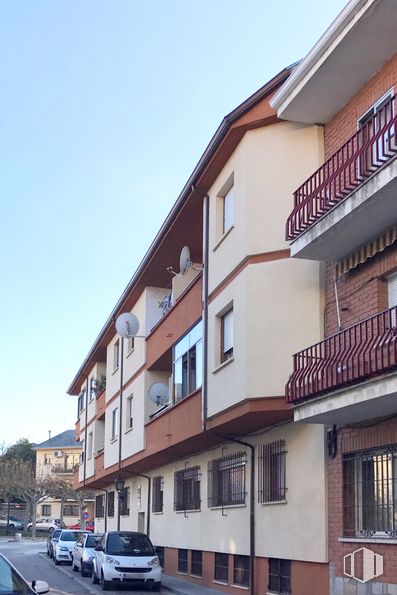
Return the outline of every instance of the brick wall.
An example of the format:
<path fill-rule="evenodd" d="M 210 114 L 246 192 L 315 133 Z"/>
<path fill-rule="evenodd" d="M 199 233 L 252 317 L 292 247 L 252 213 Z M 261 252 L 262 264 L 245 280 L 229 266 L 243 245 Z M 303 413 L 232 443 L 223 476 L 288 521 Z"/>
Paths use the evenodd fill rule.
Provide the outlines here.
<path fill-rule="evenodd" d="M 365 84 L 347 105 L 338 112 L 331 122 L 325 126 L 325 157 L 327 159 L 357 131 L 357 120 L 383 95 L 393 86 L 397 92 L 397 54 L 391 57 L 372 79 Z"/>
<path fill-rule="evenodd" d="M 366 547 L 374 552 L 384 556 L 384 574 L 376 580 L 385 583 L 397 584 L 397 547 L 393 544 L 378 544 L 369 540 L 363 543 L 352 542 L 346 543 L 340 543 L 337 539 L 343 537 L 343 492 L 342 461 L 343 453 L 368 448 L 374 448 L 397 443 L 397 419 L 392 419 L 369 427 L 355 428 L 345 428 L 338 431 L 338 454 L 336 458 L 329 461 L 329 543 L 330 563 L 335 566 L 337 576 L 343 577 L 343 557 L 362 547 Z"/>

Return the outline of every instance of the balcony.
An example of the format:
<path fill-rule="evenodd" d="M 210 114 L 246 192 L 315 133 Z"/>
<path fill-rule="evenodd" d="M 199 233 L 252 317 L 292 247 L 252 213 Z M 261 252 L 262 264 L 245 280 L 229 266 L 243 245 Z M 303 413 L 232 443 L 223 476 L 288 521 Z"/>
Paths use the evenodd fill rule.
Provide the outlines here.
<path fill-rule="evenodd" d="M 304 420 L 319 423 L 352 423 L 397 413 L 397 306 L 358 323 L 294 355 L 294 368 L 293 373 L 286 387 L 286 401 L 296 406 L 294 414 L 295 420 Z"/>
<path fill-rule="evenodd" d="M 292 241 L 290 255 L 301 258 L 335 262 L 350 254 L 388 229 L 395 219 L 395 194 L 397 190 L 397 152 L 396 127 L 397 121 L 396 100 L 394 97 L 370 119 L 300 187 L 294 192 L 294 208 L 288 219 L 286 229 L 286 238 Z"/>

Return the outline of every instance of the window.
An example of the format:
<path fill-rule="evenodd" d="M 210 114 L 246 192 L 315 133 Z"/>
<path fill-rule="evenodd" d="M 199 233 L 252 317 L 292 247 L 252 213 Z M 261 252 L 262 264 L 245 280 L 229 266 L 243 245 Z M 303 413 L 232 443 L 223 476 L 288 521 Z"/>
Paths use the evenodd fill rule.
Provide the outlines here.
<path fill-rule="evenodd" d="M 64 515 L 67 516 L 79 516 L 79 509 L 78 505 L 66 505 L 65 503 L 63 510 Z"/>
<path fill-rule="evenodd" d="M 120 359 L 120 340 L 118 339 L 115 343 L 113 349 L 113 370 L 115 370 L 119 367 Z"/>
<path fill-rule="evenodd" d="M 227 313 L 221 316 L 221 356 L 220 354 L 221 363 L 224 362 L 233 357 L 233 309 L 230 309 Z"/>
<path fill-rule="evenodd" d="M 188 571 L 188 550 L 184 549 L 178 549 L 178 572 L 181 573 L 187 573 Z"/>
<path fill-rule="evenodd" d="M 174 345 L 173 352 L 173 371 L 174 393 L 174 399 L 178 401 L 194 391 L 201 386 L 202 382 L 202 322 L 200 321 L 179 341 Z"/>
<path fill-rule="evenodd" d="M 388 306 L 391 310 L 393 308 L 391 315 L 391 325 L 396 328 L 397 324 L 396 322 L 397 314 L 397 274 L 394 274 L 387 278 L 388 290 Z"/>
<path fill-rule="evenodd" d="M 289 595 L 291 592 L 291 560 L 275 559 L 269 558 L 269 582 L 268 589 L 270 592 L 282 595 Z"/>
<path fill-rule="evenodd" d="M 164 546 L 155 546 L 155 550 L 157 555 L 159 559 L 160 565 L 163 569 L 164 568 L 165 558 L 165 550 Z"/>
<path fill-rule="evenodd" d="M 133 427 L 133 395 L 130 395 L 127 399 L 127 408 L 126 425 L 126 429 L 132 429 Z"/>
<path fill-rule="evenodd" d="M 246 495 L 245 486 L 245 476 L 246 456 L 246 452 L 238 452 L 228 456 L 214 460 L 208 462 L 208 507 L 228 506 L 239 504 L 244 504 Z"/>
<path fill-rule="evenodd" d="M 91 458 L 93 453 L 93 434 L 91 431 L 88 436 L 88 458 Z"/>
<path fill-rule="evenodd" d="M 282 502 L 286 500 L 286 453 L 285 440 L 279 440 L 259 446 L 258 457 L 258 502 L 263 503 Z"/>
<path fill-rule="evenodd" d="M 200 466 L 182 470 L 175 473 L 174 480 L 174 511 L 200 510 L 201 501 L 200 498 Z"/>
<path fill-rule="evenodd" d="M 51 457 L 47 456 L 49 455 L 44 455 L 44 465 L 48 465 L 51 464 Z"/>
<path fill-rule="evenodd" d="M 95 516 L 98 518 L 103 518 L 104 516 L 104 495 L 97 495 L 95 501 Z"/>
<path fill-rule="evenodd" d="M 120 515 L 123 516 L 128 516 L 130 512 L 129 505 L 130 495 L 130 491 L 128 487 L 126 487 L 121 491 L 120 498 Z"/>
<path fill-rule="evenodd" d="M 82 411 L 84 410 L 85 406 L 85 401 L 86 389 L 84 388 L 81 392 L 78 399 L 78 417 L 80 417 Z"/>
<path fill-rule="evenodd" d="M 107 513 L 109 517 L 114 517 L 115 503 L 115 492 L 113 491 L 109 491 L 107 497 Z"/>
<path fill-rule="evenodd" d="M 227 584 L 228 582 L 228 565 L 229 555 L 224 553 L 215 553 L 214 576 L 214 580 Z"/>
<path fill-rule="evenodd" d="M 389 91 L 376 102 L 358 121 L 358 128 L 360 132 L 359 141 L 360 146 L 367 144 L 368 148 L 367 147 L 360 158 L 359 173 L 365 177 L 369 175 L 391 156 L 390 149 L 395 149 L 395 142 L 393 139 L 395 133 L 394 126 L 392 122 L 393 114 L 392 91 Z"/>
<path fill-rule="evenodd" d="M 118 428 L 119 425 L 118 420 L 118 408 L 116 407 L 112 412 L 112 420 L 111 439 L 114 440 L 118 435 Z"/>
<path fill-rule="evenodd" d="M 191 575 L 197 576 L 198 577 L 202 577 L 202 551 L 192 550 L 191 553 Z"/>
<path fill-rule="evenodd" d="M 141 486 L 138 486 L 137 489 L 137 508 L 141 508 L 142 506 L 142 490 Z"/>
<path fill-rule="evenodd" d="M 51 515 L 51 505 L 45 504 L 44 503 L 41 507 L 41 515 L 45 517 L 50 517 Z"/>
<path fill-rule="evenodd" d="M 250 560 L 249 556 L 239 555 L 235 555 L 234 557 L 233 580 L 233 584 L 246 587 L 249 587 L 250 581 Z"/>
<path fill-rule="evenodd" d="M 234 186 L 232 185 L 230 189 L 226 193 L 223 198 L 223 233 L 226 233 L 232 226 L 234 222 Z"/>
<path fill-rule="evenodd" d="M 90 402 L 93 400 L 96 394 L 96 381 L 94 378 L 90 378 L 90 385 L 89 398 Z"/>
<path fill-rule="evenodd" d="M 134 350 L 134 337 L 128 337 L 127 342 L 127 353 L 129 353 Z"/>
<path fill-rule="evenodd" d="M 344 532 L 345 536 L 371 536 L 375 534 L 384 534 L 395 537 L 397 530 L 397 519 L 395 515 L 397 508 L 397 445 L 385 448 L 352 453 L 344 456 L 343 463 L 343 494 Z"/>
<path fill-rule="evenodd" d="M 162 476 L 157 476 L 152 479 L 152 512 L 163 512 L 163 497 L 164 481 Z"/>

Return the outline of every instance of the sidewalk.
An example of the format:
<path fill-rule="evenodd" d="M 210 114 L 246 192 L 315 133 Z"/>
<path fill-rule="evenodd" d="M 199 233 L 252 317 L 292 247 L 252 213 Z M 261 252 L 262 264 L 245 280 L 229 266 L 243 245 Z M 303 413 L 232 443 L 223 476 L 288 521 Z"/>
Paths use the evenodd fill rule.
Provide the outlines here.
<path fill-rule="evenodd" d="M 172 593 L 180 595 L 225 595 L 225 591 L 220 591 L 210 588 L 195 584 L 185 580 L 179 578 L 173 577 L 163 574 L 162 577 L 162 588 Z"/>

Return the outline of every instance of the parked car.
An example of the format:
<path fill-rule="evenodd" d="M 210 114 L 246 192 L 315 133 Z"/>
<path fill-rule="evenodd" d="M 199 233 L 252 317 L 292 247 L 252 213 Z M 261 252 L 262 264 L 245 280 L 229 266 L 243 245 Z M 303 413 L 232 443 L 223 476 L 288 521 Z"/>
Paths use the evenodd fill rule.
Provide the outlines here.
<path fill-rule="evenodd" d="M 112 531 L 104 534 L 95 550 L 95 558 L 93 559 L 92 580 L 94 584 L 101 583 L 103 590 L 108 590 L 120 584 L 126 584 L 151 587 L 153 591 L 159 591 L 161 587 L 161 581 L 162 571 L 158 557 L 150 540 L 146 534 L 137 532 L 123 531 Z"/>
<path fill-rule="evenodd" d="M 40 518 L 36 520 L 36 530 L 42 531 L 46 531 L 51 532 L 56 529 L 64 528 L 65 524 L 58 519 L 50 518 Z M 29 522 L 27 526 L 27 530 L 31 532 L 33 523 Z"/>
<path fill-rule="evenodd" d="M 92 562 L 95 555 L 95 550 L 102 537 L 103 533 L 91 534 L 83 534 L 78 537 L 72 552 L 72 569 L 76 571 L 80 570 L 82 576 L 91 576 L 92 572 Z"/>
<path fill-rule="evenodd" d="M 63 529 L 60 534 L 58 538 L 58 542 L 54 543 L 53 550 L 53 558 L 56 565 L 58 565 L 62 562 L 66 562 L 71 563 L 72 559 L 71 555 L 77 539 L 81 533 L 87 534 L 87 531 L 79 531 L 75 530 Z"/>
<path fill-rule="evenodd" d="M 87 520 L 85 523 L 85 530 L 94 532 L 94 521 L 92 520 Z M 68 526 L 67 528 L 69 529 L 78 530 L 80 529 L 80 523 L 76 523 L 76 524 Z"/>
<path fill-rule="evenodd" d="M 12 515 L 9 515 L 8 520 L 9 518 L 9 528 L 14 531 L 22 531 L 24 528 L 24 524 L 21 520 L 16 517 Z M 7 526 L 7 515 L 0 515 L 0 526 L 5 527 L 3 526 Z"/>
<path fill-rule="evenodd" d="M 54 546 L 54 544 L 58 542 L 59 536 L 62 531 L 62 529 L 56 529 L 50 533 L 47 539 L 47 543 L 46 547 L 47 551 L 47 555 L 51 558 L 53 558 Z"/>
<path fill-rule="evenodd" d="M 3 593 L 7 595 L 32 595 L 43 595 L 49 592 L 49 586 L 46 582 L 38 580 L 32 581 L 31 585 L 27 582 L 11 563 L 0 553 L 0 593 Z"/>

